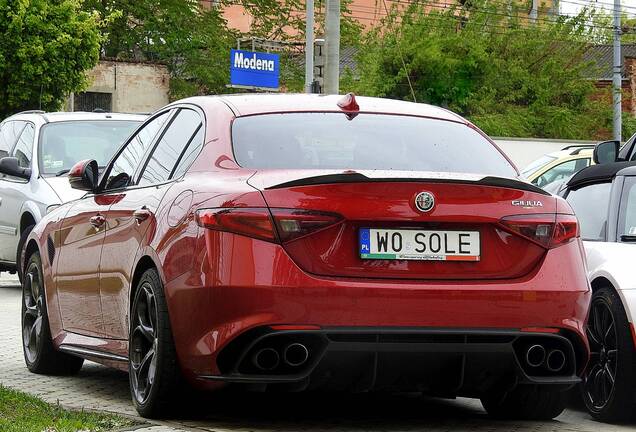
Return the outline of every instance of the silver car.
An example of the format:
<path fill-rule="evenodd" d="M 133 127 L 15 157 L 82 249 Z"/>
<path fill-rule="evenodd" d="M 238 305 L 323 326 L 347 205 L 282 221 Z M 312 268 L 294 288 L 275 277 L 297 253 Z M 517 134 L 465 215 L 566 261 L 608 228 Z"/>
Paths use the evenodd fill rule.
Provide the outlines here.
<path fill-rule="evenodd" d="M 61 204 L 82 197 L 84 193 L 70 188 L 66 175 L 76 162 L 86 159 L 96 159 L 101 167 L 106 164 L 121 144 L 146 117 L 142 115 L 102 113 L 46 113 L 39 111 L 28 111 L 11 116 L 0 123 L 0 271 L 20 272 L 19 263 L 24 241 L 34 226 L 47 212 Z"/>

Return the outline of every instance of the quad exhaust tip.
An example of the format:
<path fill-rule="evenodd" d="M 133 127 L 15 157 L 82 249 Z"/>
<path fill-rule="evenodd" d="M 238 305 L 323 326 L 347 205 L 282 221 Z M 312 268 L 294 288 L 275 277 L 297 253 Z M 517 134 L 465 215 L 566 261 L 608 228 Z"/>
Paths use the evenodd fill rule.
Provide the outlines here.
<path fill-rule="evenodd" d="M 552 372 L 557 372 L 561 371 L 564 367 L 566 362 L 566 358 L 564 352 L 558 349 L 554 349 L 549 352 L 547 356 L 546 363 L 546 368 Z"/>
<path fill-rule="evenodd" d="M 307 361 L 309 356 L 309 352 L 307 348 L 304 344 L 298 343 L 292 343 L 287 345 L 283 353 L 283 359 L 286 364 L 293 367 L 297 367 L 303 365 Z"/>
<path fill-rule="evenodd" d="M 546 352 L 545 348 L 541 345 L 536 344 L 531 346 L 526 353 L 526 361 L 529 366 L 534 367 L 539 367 L 545 362 L 546 358 Z"/>
<path fill-rule="evenodd" d="M 280 361 L 280 357 L 278 353 L 275 349 L 271 348 L 263 348 L 256 352 L 253 358 L 253 362 L 255 366 L 261 370 L 266 371 L 270 371 L 274 369 L 279 365 Z"/>

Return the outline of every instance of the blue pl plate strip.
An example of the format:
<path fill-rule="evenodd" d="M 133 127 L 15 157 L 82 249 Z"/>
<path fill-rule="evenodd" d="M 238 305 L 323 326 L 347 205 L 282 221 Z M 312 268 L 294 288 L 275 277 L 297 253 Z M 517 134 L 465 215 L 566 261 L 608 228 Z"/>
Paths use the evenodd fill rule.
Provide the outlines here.
<path fill-rule="evenodd" d="M 361 228 L 359 231 L 359 251 L 361 255 L 366 255 L 370 254 L 370 229 L 368 228 Z"/>

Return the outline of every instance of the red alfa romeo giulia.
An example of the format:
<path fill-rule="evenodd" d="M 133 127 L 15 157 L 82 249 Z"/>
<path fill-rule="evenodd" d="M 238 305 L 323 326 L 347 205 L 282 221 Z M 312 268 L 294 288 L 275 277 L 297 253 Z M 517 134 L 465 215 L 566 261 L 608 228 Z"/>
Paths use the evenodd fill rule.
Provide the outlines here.
<path fill-rule="evenodd" d="M 74 373 L 86 358 L 129 371 L 132 399 L 141 416 L 162 416 L 181 382 L 211 390 L 230 384 L 258 390 L 417 391 L 432 395 L 479 397 L 490 415 L 540 419 L 556 417 L 563 409 L 562 391 L 576 384 L 589 356 L 584 327 L 590 296 L 576 220 L 566 202 L 520 180 L 517 169 L 488 138 L 473 125 L 449 111 L 426 105 L 354 96 L 278 95 L 240 95 L 186 99 L 159 110 L 130 137 L 106 168 L 88 160 L 76 164 L 69 176 L 72 185 L 87 195 L 50 212 L 34 230 L 25 247 L 22 327 L 26 365 L 34 373 Z"/>

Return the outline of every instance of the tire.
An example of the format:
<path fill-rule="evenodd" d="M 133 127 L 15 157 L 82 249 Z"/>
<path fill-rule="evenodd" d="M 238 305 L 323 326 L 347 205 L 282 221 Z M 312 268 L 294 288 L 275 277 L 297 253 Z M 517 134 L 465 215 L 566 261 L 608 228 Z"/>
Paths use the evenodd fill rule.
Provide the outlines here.
<path fill-rule="evenodd" d="M 627 420 L 632 416 L 636 386 L 636 353 L 628 320 L 621 300 L 617 293 L 610 287 L 605 287 L 598 290 L 593 294 L 587 331 L 592 353 L 590 357 L 590 362 L 584 376 L 583 382 L 580 386 L 583 400 L 589 413 L 597 420 L 605 422 L 619 422 Z M 600 341 L 599 334 L 605 334 Z M 604 325 L 609 331 L 602 330 Z"/>
<path fill-rule="evenodd" d="M 482 404 L 490 416 L 500 419 L 529 420 L 549 420 L 553 419 L 561 414 L 565 408 L 565 397 L 564 393 L 541 386 L 525 385 L 520 385 L 508 393 L 492 395 L 487 396 L 481 399 Z"/>
<path fill-rule="evenodd" d="M 163 288 L 159 275 L 155 269 L 149 269 L 141 277 L 137 285 L 131 310 L 131 325 L 129 337 L 129 379 L 131 395 L 135 408 L 142 417 L 149 418 L 157 418 L 169 413 L 182 382 Z"/>
<path fill-rule="evenodd" d="M 24 358 L 27 367 L 32 373 L 51 375 L 71 375 L 77 373 L 83 365 L 83 359 L 56 350 L 53 344 L 49 324 L 43 278 L 41 261 L 39 253 L 35 252 L 28 258 L 24 280 L 22 287 L 21 326 Z"/>
<path fill-rule="evenodd" d="M 16 270 L 20 283 L 22 283 L 23 269 L 23 250 L 25 246 L 26 241 L 29 235 L 33 229 L 35 225 L 28 225 L 21 234 L 17 247 L 16 260 Z"/>

